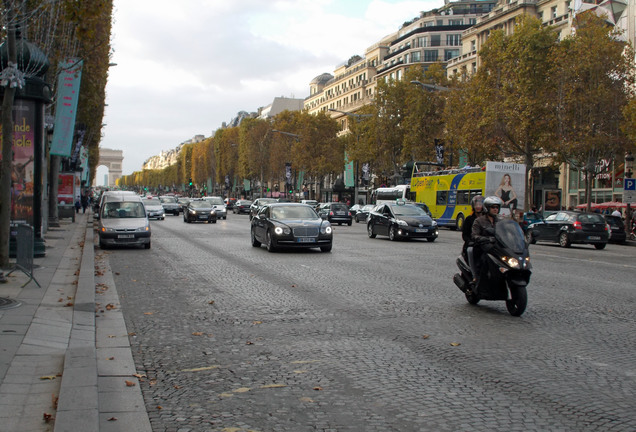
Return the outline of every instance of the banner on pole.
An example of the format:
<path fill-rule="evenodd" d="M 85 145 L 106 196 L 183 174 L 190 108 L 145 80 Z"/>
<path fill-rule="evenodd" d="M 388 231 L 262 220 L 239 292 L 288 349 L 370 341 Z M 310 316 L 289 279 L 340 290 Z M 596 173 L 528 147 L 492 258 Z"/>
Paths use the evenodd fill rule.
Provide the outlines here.
<path fill-rule="evenodd" d="M 82 61 L 75 59 L 71 59 L 60 63 L 61 71 L 58 79 L 55 123 L 53 137 L 51 145 L 50 153 L 63 156 L 69 156 L 71 155 L 77 107 L 79 95 L 81 79 Z"/>

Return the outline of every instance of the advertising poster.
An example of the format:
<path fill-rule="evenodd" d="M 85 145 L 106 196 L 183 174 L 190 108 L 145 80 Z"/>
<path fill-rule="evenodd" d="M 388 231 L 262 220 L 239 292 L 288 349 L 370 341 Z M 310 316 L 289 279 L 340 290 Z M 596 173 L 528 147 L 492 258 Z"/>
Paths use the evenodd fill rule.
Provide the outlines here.
<path fill-rule="evenodd" d="M 70 205 L 74 203 L 73 199 L 74 187 L 74 173 L 60 173 L 58 177 L 58 204 L 65 205 Z"/>
<path fill-rule="evenodd" d="M 543 211 L 549 211 L 549 212 L 561 210 L 562 205 L 561 204 L 561 190 L 545 190 L 544 193 L 543 207 Z"/>
<path fill-rule="evenodd" d="M 11 216 L 12 236 L 18 224 L 27 224 L 33 226 L 33 203 L 34 177 L 35 103 L 31 101 L 15 99 L 13 110 L 14 127 L 13 142 L 13 159 L 11 175 Z M 0 124 L 0 146 L 3 145 Z"/>
<path fill-rule="evenodd" d="M 499 162 L 487 162 L 486 167 L 486 186 L 485 191 L 487 196 L 495 195 L 502 199 L 504 203 L 500 211 L 500 215 L 509 216 L 515 211 L 523 211 L 525 196 L 526 172 L 524 164 L 519 164 Z"/>

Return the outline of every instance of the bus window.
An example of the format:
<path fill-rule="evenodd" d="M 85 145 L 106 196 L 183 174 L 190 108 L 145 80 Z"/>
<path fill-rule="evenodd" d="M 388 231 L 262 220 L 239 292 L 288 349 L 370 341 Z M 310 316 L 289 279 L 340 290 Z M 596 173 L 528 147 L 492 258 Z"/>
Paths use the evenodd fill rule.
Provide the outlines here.
<path fill-rule="evenodd" d="M 471 191 L 457 191 L 457 204 L 460 205 L 467 205 L 470 203 L 470 199 Z"/>
<path fill-rule="evenodd" d="M 439 205 L 445 205 L 447 204 L 448 196 L 448 191 L 438 191 L 437 193 L 436 204 Z"/>

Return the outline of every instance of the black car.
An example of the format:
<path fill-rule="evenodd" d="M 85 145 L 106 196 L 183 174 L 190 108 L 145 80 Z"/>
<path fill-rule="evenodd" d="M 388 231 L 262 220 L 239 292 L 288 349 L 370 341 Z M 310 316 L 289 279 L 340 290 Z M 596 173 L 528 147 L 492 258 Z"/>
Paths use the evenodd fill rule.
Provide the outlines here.
<path fill-rule="evenodd" d="M 326 217 L 329 222 L 334 223 L 341 225 L 345 223 L 350 226 L 352 225 L 352 218 L 351 214 L 347 205 L 343 203 L 334 202 L 330 203 L 326 203 L 321 205 L 319 212 L 320 216 Z"/>
<path fill-rule="evenodd" d="M 178 205 L 179 203 L 179 208 L 180 212 L 183 212 L 187 206 L 191 199 L 187 197 L 179 197 L 177 200 Z"/>
<path fill-rule="evenodd" d="M 217 223 L 217 215 L 213 205 L 208 201 L 204 199 L 191 199 L 185 208 L 184 207 L 183 218 L 184 222 L 188 223 L 200 221 L 204 222 L 213 223 Z"/>
<path fill-rule="evenodd" d="M 434 242 L 438 236 L 438 227 L 436 222 L 421 208 L 413 204 L 408 204 L 401 202 L 383 204 L 378 206 L 370 212 L 367 221 L 367 233 L 370 238 L 374 238 L 378 235 L 383 235 L 388 236 L 390 240 L 417 238 L 425 238 L 430 242 Z"/>
<path fill-rule="evenodd" d="M 356 223 L 358 223 L 361 221 L 366 221 L 368 214 L 372 211 L 375 206 L 376 205 L 368 204 L 360 208 L 356 213 L 354 217 Z"/>
<path fill-rule="evenodd" d="M 177 200 L 174 196 L 160 196 L 159 198 L 166 214 L 171 213 L 176 216 L 178 216 L 180 212 L 180 206 Z"/>
<path fill-rule="evenodd" d="M 604 217 L 610 228 L 610 233 L 609 242 L 616 243 L 625 244 L 627 237 L 624 223 L 621 217 L 609 215 L 605 215 Z"/>
<path fill-rule="evenodd" d="M 252 205 L 252 201 L 248 200 L 239 200 L 234 203 L 234 204 L 232 208 L 233 213 L 236 214 L 249 214 L 250 212 L 250 206 Z"/>
<path fill-rule="evenodd" d="M 259 247 L 264 243 L 269 251 L 273 252 L 280 247 L 299 248 L 319 248 L 323 252 L 331 252 L 333 237 L 331 224 L 319 216 L 311 206 L 298 203 L 271 203 L 262 207 L 258 213 L 251 221 L 251 242 L 253 247 Z"/>
<path fill-rule="evenodd" d="M 528 242 L 533 244 L 539 241 L 555 242 L 564 247 L 569 247 L 572 243 L 581 244 L 590 244 L 594 245 L 596 249 L 604 249 L 609 239 L 609 231 L 607 223 L 602 215 L 594 213 L 583 213 L 571 211 L 560 211 L 550 215 L 544 219 L 529 226 L 526 231 L 526 238 Z"/>
<path fill-rule="evenodd" d="M 264 205 L 272 203 L 278 202 L 278 199 L 274 198 L 259 198 L 255 200 L 251 204 L 250 208 L 249 219 L 252 220 Z"/>

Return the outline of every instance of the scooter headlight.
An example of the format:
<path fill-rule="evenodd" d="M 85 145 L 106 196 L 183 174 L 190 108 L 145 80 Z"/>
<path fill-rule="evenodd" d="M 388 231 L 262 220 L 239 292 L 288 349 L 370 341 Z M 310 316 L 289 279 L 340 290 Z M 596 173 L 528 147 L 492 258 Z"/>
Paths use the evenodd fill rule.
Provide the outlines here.
<path fill-rule="evenodd" d="M 514 257 L 510 257 L 508 258 L 504 257 L 504 262 L 509 266 L 514 269 L 520 269 L 520 265 L 519 261 L 515 258 Z"/>

